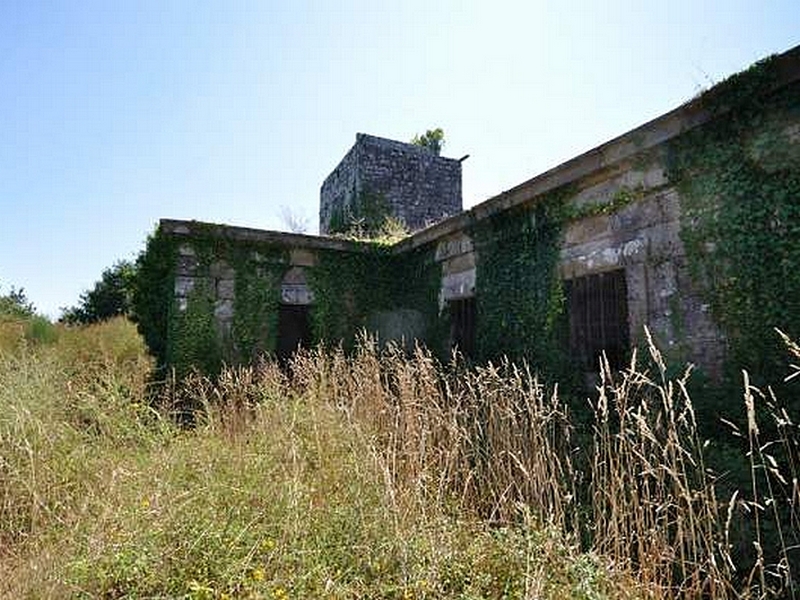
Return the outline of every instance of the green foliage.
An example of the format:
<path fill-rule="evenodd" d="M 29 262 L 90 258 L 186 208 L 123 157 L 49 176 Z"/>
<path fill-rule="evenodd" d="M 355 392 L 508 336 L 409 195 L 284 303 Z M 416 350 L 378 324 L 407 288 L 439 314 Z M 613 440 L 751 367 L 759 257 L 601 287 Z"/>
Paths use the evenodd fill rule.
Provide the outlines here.
<path fill-rule="evenodd" d="M 40 315 L 33 315 L 26 320 L 25 335 L 26 340 L 35 344 L 52 344 L 58 339 L 59 335 L 58 331 L 55 325 L 46 318 Z"/>
<path fill-rule="evenodd" d="M 632 188 L 623 186 L 616 191 L 609 201 L 589 203 L 583 206 L 578 207 L 568 203 L 564 204 L 561 217 L 565 222 L 575 221 L 600 215 L 610 215 L 635 202 L 645 197 L 646 189 L 642 186 Z"/>
<path fill-rule="evenodd" d="M 527 207 L 506 210 L 483 220 L 474 226 L 473 235 L 477 258 L 476 289 L 479 357 L 483 360 L 495 360 L 505 355 L 514 360 L 524 360 L 551 375 L 563 374 L 566 366 L 565 345 L 565 307 L 561 281 L 557 268 L 563 227 L 568 214 L 564 204 L 570 190 L 561 189 Z"/>
<path fill-rule="evenodd" d="M 346 347 L 351 347 L 359 330 L 366 327 L 369 312 L 389 307 L 393 304 L 393 284 L 392 275 L 386 267 L 389 261 L 388 250 L 373 244 L 364 246 L 361 252 L 345 253 L 334 251 L 319 251 L 317 264 L 310 273 L 309 283 L 314 293 L 314 304 L 312 308 L 312 331 L 315 341 L 334 344 L 342 340 Z"/>
<path fill-rule="evenodd" d="M 174 275 L 177 256 L 177 240 L 158 229 L 148 238 L 145 250 L 137 257 L 132 302 L 132 318 L 137 324 L 138 329 L 160 368 L 167 366 L 167 354 L 168 334 L 170 330 L 170 321 L 173 315 Z"/>
<path fill-rule="evenodd" d="M 281 279 L 288 267 L 287 250 L 263 243 L 236 241 L 226 236 L 224 228 L 194 223 L 192 235 L 182 240 L 159 230 L 148 240 L 147 247 L 138 259 L 133 315 L 146 342 L 161 368 L 174 367 L 178 373 L 187 374 L 193 366 L 207 373 L 217 373 L 222 363 L 234 364 L 251 361 L 260 355 L 275 352 L 277 317 Z M 215 322 L 216 292 L 219 265 L 224 265 L 234 279 L 233 320 L 229 328 L 221 327 Z M 174 296 L 176 265 L 179 260 L 192 263 L 183 265 L 196 283 L 184 307 L 180 306 Z M 178 247 L 181 243 L 192 255 L 179 256 Z"/>
<path fill-rule="evenodd" d="M 278 313 L 282 276 L 288 268 L 288 259 L 283 251 L 262 246 L 238 245 L 232 246 L 229 253 L 235 273 L 235 295 L 233 325 L 233 340 L 236 362 L 250 362 L 263 355 L 273 353 L 277 345 Z M 254 255 L 258 256 L 260 260 L 254 260 Z"/>
<path fill-rule="evenodd" d="M 318 263 L 310 272 L 309 283 L 314 292 L 314 303 L 312 307 L 312 329 L 315 341 L 333 344 L 343 340 L 345 347 L 352 348 L 357 334 L 368 325 L 369 316 L 377 312 L 403 308 L 413 308 L 422 312 L 426 329 L 425 342 L 438 351 L 444 347 L 443 325 L 439 315 L 438 301 L 441 267 L 435 262 L 431 251 L 417 250 L 401 256 L 393 255 L 387 247 L 374 243 L 364 246 L 361 252 L 344 253 L 333 251 L 318 252 Z"/>
<path fill-rule="evenodd" d="M 377 238 L 387 226 L 391 226 L 391 207 L 384 194 L 373 192 L 369 190 L 363 190 L 350 198 L 343 207 L 333 210 L 328 227 L 329 233 L 360 239 Z"/>
<path fill-rule="evenodd" d="M 58 329 L 45 317 L 38 314 L 22 288 L 18 289 L 12 287 L 9 293 L 0 297 L 0 353 L 4 351 L 15 352 L 22 348 L 30 345 L 35 346 L 54 343 L 58 338 Z"/>
<path fill-rule="evenodd" d="M 682 237 L 693 276 L 704 290 L 716 319 L 729 339 L 732 374 L 745 366 L 759 380 L 779 381 L 783 350 L 777 336 L 764 335 L 775 326 L 793 336 L 800 334 L 800 163 L 800 146 L 790 140 L 786 124 L 800 119 L 800 87 L 794 85 L 777 94 L 764 96 L 775 76 L 771 60 L 767 60 L 711 90 L 702 100 L 706 109 L 719 116 L 708 124 L 687 133 L 671 143 L 669 176 L 680 192 L 682 216 Z"/>
<path fill-rule="evenodd" d="M 222 367 L 222 346 L 214 321 L 214 304 L 211 292 L 206 285 L 200 284 L 191 291 L 184 307 L 174 307 L 172 311 L 173 317 L 170 323 L 169 341 L 167 361 L 169 365 L 174 366 L 177 377 L 183 377 L 194 369 L 214 377 Z"/>
<path fill-rule="evenodd" d="M 60 321 L 71 324 L 85 324 L 99 322 L 120 315 L 126 315 L 131 314 L 136 276 L 136 265 L 129 261 L 123 260 L 117 262 L 111 267 L 103 271 L 101 279 L 97 281 L 92 289 L 81 294 L 79 304 L 62 310 Z"/>
<path fill-rule="evenodd" d="M 29 300 L 26 295 L 23 288 L 16 289 L 12 287 L 8 294 L 0 296 L 0 317 L 24 318 L 33 316 L 35 313 L 35 307 Z"/>
<path fill-rule="evenodd" d="M 414 136 L 410 142 L 414 145 L 419 146 L 427 149 L 435 155 L 439 155 L 445 143 L 444 136 L 444 132 L 442 128 L 428 129 L 424 134 Z"/>

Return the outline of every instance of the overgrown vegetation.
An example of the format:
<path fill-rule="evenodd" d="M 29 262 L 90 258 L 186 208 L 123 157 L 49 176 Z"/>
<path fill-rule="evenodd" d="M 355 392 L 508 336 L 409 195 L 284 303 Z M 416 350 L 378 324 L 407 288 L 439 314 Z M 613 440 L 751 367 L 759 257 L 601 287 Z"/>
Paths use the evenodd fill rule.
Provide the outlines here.
<path fill-rule="evenodd" d="M 424 134 L 418 134 L 413 137 L 411 141 L 411 144 L 424 148 L 436 155 L 440 155 L 441 151 L 445 144 L 444 130 L 441 128 L 428 129 Z"/>
<path fill-rule="evenodd" d="M 566 311 L 561 279 L 557 269 L 563 229 L 568 218 L 566 200 L 571 190 L 561 189 L 538 201 L 531 207 L 508 210 L 484 219 L 475 225 L 472 233 L 478 258 L 476 279 L 477 319 L 480 329 L 477 352 L 481 360 L 495 360 L 505 355 L 515 360 L 525 360 L 552 375 L 564 376 L 571 370 L 566 352 Z"/>
<path fill-rule="evenodd" d="M 274 352 L 281 278 L 288 269 L 288 250 L 268 243 L 233 241 L 226 234 L 224 228 L 195 223 L 192 236 L 183 240 L 158 230 L 148 239 L 147 247 L 138 258 L 133 298 L 133 316 L 160 368 L 171 367 L 182 376 L 194 368 L 201 368 L 208 374 L 218 373 L 223 364 L 235 364 L 255 360 L 260 354 Z M 217 290 L 220 283 L 233 286 L 231 297 L 232 318 L 228 329 L 220 329 L 215 318 Z M 185 298 L 175 298 L 175 270 L 179 260 L 192 276 L 193 282 Z"/>
<path fill-rule="evenodd" d="M 392 208 L 384 194 L 371 191 L 367 189 L 354 194 L 342 206 L 333 209 L 328 226 L 329 234 L 339 237 L 362 241 L 367 240 L 386 245 L 398 241 L 409 234 L 401 220 L 392 215 Z"/>
<path fill-rule="evenodd" d="M 651 345 L 647 369 L 634 358 L 629 369 L 613 375 L 606 369 L 594 404 L 594 438 L 579 446 L 570 413 L 556 392 L 525 368 L 505 362 L 469 370 L 459 363 L 444 367 L 422 349 L 412 355 L 362 339 L 353 355 L 323 350 L 301 353 L 284 372 L 274 362 L 223 371 L 215 381 L 197 375 L 161 388 L 157 411 L 148 403 L 152 365 L 130 323 L 114 319 L 98 326 L 62 329 L 55 343 L 0 345 L 0 594 L 9 597 L 93 597 L 278 598 L 309 597 L 455 598 L 754 597 L 793 593 L 798 523 L 792 508 L 797 502 L 798 430 L 775 397 L 755 389 L 745 376 L 743 400 L 751 420 L 742 434 L 748 441 L 752 484 L 729 497 L 718 496 L 717 475 L 708 471 L 686 384 L 689 373 L 672 380 L 658 351 Z M 775 441 L 762 438 L 756 407 L 763 402 L 781 426 Z M 178 428 L 172 410 L 198 406 L 193 429 Z M 794 363 L 788 375 L 800 374 L 800 348 L 786 339 Z"/>
<path fill-rule="evenodd" d="M 311 311 L 315 343 L 333 344 L 343 342 L 346 348 L 353 348 L 357 332 L 368 326 L 369 318 L 379 312 L 411 307 L 422 314 L 426 327 L 424 341 L 439 354 L 446 354 L 444 324 L 439 314 L 438 297 L 442 270 L 429 250 L 417 250 L 403 256 L 395 256 L 384 245 L 373 243 L 357 253 L 346 253 L 331 251 L 318 252 L 318 263 L 309 270 L 310 279 L 309 283 L 314 292 L 315 301 Z"/>
<path fill-rule="evenodd" d="M 727 335 L 730 346 L 731 377 L 744 366 L 751 371 L 756 381 L 774 381 L 783 364 L 783 350 L 774 337 L 762 335 L 765 327 L 778 327 L 796 338 L 800 333 L 800 269 L 800 154 L 800 146 L 793 139 L 792 122 L 797 122 L 800 110 L 797 100 L 800 88 L 795 84 L 777 93 L 767 93 L 773 86 L 776 66 L 774 57 L 761 62 L 714 88 L 701 98 L 702 105 L 716 117 L 708 123 L 677 138 L 670 146 L 671 164 L 669 177 L 680 191 L 682 218 L 682 236 L 691 268 L 698 282 L 704 287 L 715 317 Z"/>
<path fill-rule="evenodd" d="M 130 261 L 122 260 L 117 262 L 110 268 L 104 270 L 100 280 L 96 282 L 92 289 L 81 294 L 78 305 L 62 309 L 61 321 L 72 324 L 83 324 L 94 323 L 121 315 L 130 315 L 132 311 L 133 296 L 136 279 L 136 265 Z"/>

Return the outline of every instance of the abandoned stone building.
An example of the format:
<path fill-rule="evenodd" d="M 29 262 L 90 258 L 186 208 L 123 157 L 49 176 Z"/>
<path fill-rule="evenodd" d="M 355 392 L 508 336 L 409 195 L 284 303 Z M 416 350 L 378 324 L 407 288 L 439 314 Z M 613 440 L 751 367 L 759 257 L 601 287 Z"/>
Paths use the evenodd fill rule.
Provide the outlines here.
<path fill-rule="evenodd" d="M 648 329 L 660 347 L 675 360 L 691 361 L 714 377 L 733 351 L 752 349 L 753 327 L 798 330 L 800 302 L 800 47 L 759 63 L 670 112 L 465 211 L 461 205 L 461 161 L 437 156 L 419 147 L 363 134 L 321 186 L 320 237 L 186 221 L 162 220 L 140 261 L 144 282 L 139 325 L 161 364 L 212 370 L 222 363 L 249 362 L 263 353 L 286 356 L 299 346 L 321 342 L 349 344 L 365 328 L 384 340 L 419 341 L 445 357 L 453 346 L 479 361 L 506 355 L 548 368 L 566 364 L 577 370 L 596 370 L 599 352 L 605 351 L 612 365 L 620 366 Z M 389 215 L 405 225 L 410 235 L 390 244 L 331 234 L 379 222 Z"/>

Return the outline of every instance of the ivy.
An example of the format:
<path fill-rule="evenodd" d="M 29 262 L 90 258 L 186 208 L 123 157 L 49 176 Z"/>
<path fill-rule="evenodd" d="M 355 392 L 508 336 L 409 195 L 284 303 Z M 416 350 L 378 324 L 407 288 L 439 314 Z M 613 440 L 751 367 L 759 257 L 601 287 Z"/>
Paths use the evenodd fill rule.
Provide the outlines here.
<path fill-rule="evenodd" d="M 134 316 L 141 332 L 161 368 L 172 367 L 180 374 L 185 374 L 192 365 L 208 373 L 217 373 L 223 361 L 232 364 L 251 361 L 262 353 L 270 353 L 275 351 L 281 278 L 289 267 L 288 251 L 269 243 L 236 240 L 226 235 L 225 228 L 201 223 L 192 223 L 192 236 L 174 236 L 159 229 L 150 237 L 146 248 L 137 261 L 137 280 L 134 297 Z M 215 319 L 215 265 L 225 264 L 232 274 L 234 282 L 233 319 L 229 330 L 219 326 Z M 182 308 L 173 298 L 179 246 L 191 248 L 194 263 L 192 271 L 196 284 Z"/>
<path fill-rule="evenodd" d="M 504 355 L 514 360 L 523 360 L 557 377 L 566 372 L 567 358 L 565 354 L 565 302 L 562 284 L 557 269 L 563 228 L 569 214 L 565 201 L 571 191 L 563 188 L 527 207 L 517 207 L 489 217 L 474 225 L 472 232 L 477 256 L 476 291 L 478 332 L 477 339 L 478 358 L 482 360 L 496 359 Z"/>
<path fill-rule="evenodd" d="M 362 190 L 352 196 L 342 206 L 333 208 L 328 227 L 329 233 L 356 237 L 360 239 L 374 237 L 379 234 L 384 227 L 386 222 L 391 216 L 391 207 L 384 193 L 378 193 L 367 190 Z"/>
<path fill-rule="evenodd" d="M 236 254 L 233 262 L 236 274 L 235 279 L 235 298 L 233 324 L 233 338 L 237 360 L 244 362 L 250 362 L 260 355 L 273 353 L 277 347 L 278 307 L 280 301 L 281 273 L 288 267 L 280 263 L 267 263 L 259 267 L 255 261 L 246 259 L 241 251 Z"/>
<path fill-rule="evenodd" d="M 565 203 L 562 208 L 561 217 L 564 221 L 569 222 L 577 221 L 588 218 L 601 215 L 610 215 L 633 203 L 642 199 L 646 196 L 647 192 L 646 188 L 642 185 L 635 187 L 629 187 L 623 186 L 614 193 L 610 200 L 603 202 L 594 202 L 585 204 L 582 206 L 576 206 L 570 203 Z"/>
<path fill-rule="evenodd" d="M 177 241 L 172 237 L 165 234 L 158 228 L 147 240 L 146 247 L 137 259 L 132 306 L 132 317 L 156 361 L 159 368 L 163 369 L 168 363 L 167 351 L 169 324 L 174 311 L 173 302 L 174 276 L 177 253 Z"/>
<path fill-rule="evenodd" d="M 369 326 L 369 317 L 377 312 L 411 307 L 422 312 L 426 327 L 426 342 L 434 349 L 443 348 L 444 332 L 438 309 L 438 294 L 441 276 L 441 266 L 435 262 L 432 250 L 419 249 L 401 256 L 393 255 L 388 247 L 377 243 L 364 244 L 361 252 L 345 253 L 333 251 L 319 251 L 317 264 L 310 272 L 310 282 L 315 300 L 312 306 L 312 332 L 316 342 L 343 342 L 346 348 L 352 347 L 357 333 Z"/>
<path fill-rule="evenodd" d="M 764 90 L 770 90 L 775 77 L 772 59 L 768 59 L 715 88 L 702 98 L 705 108 L 718 116 L 710 122 L 679 137 L 670 144 L 669 178 L 679 191 L 682 216 L 682 236 L 691 273 L 707 297 L 715 318 L 727 336 L 729 344 L 729 368 L 746 368 L 760 380 L 779 381 L 784 368 L 785 352 L 772 329 L 776 326 L 795 338 L 800 335 L 800 163 L 800 144 L 791 138 L 790 124 L 800 122 L 800 87 L 796 84 L 780 92 L 764 96 Z"/>
<path fill-rule="evenodd" d="M 168 364 L 173 366 L 178 377 L 185 376 L 193 367 L 211 376 L 218 374 L 222 364 L 222 347 L 214 320 L 214 303 L 212 294 L 205 283 L 201 283 L 191 291 L 182 310 L 172 310 L 173 318 L 170 322 L 168 353 Z"/>

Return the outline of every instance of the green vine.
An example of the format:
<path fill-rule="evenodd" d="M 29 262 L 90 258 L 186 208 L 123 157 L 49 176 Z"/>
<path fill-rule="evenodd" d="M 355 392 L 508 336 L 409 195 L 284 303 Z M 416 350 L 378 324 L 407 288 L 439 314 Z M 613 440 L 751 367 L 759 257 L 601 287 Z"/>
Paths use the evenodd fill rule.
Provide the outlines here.
<path fill-rule="evenodd" d="M 647 189 L 642 185 L 635 187 L 622 187 L 616 191 L 609 201 L 603 202 L 595 202 L 587 203 L 581 206 L 576 206 L 571 203 L 565 203 L 560 217 L 566 222 L 578 221 L 583 219 L 601 215 L 610 215 L 631 204 L 644 198 L 647 193 Z"/>
<path fill-rule="evenodd" d="M 149 236 L 144 250 L 137 259 L 136 277 L 133 299 L 133 319 L 156 361 L 159 369 L 165 368 L 168 363 L 167 353 L 169 324 L 174 310 L 173 303 L 174 275 L 178 244 L 174 238 L 158 229 Z"/>
<path fill-rule="evenodd" d="M 226 233 L 225 228 L 201 223 L 192 223 L 190 236 L 175 236 L 158 230 L 150 239 L 138 262 L 138 282 L 134 299 L 135 317 L 148 345 L 161 367 L 172 366 L 179 374 L 185 374 L 192 365 L 208 373 L 217 373 L 223 361 L 232 364 L 251 361 L 260 354 L 274 352 L 276 345 L 277 316 L 282 276 L 289 267 L 288 252 L 272 244 L 232 239 Z M 174 297 L 175 278 L 180 246 L 191 249 L 192 275 L 196 283 L 183 307 L 179 307 Z M 214 287 L 220 284 L 215 269 L 224 268 L 233 279 L 234 291 L 232 299 L 218 299 Z M 229 329 L 219 326 L 215 319 L 217 304 L 232 302 L 233 317 Z"/>
<path fill-rule="evenodd" d="M 426 327 L 426 343 L 437 349 L 443 346 L 443 329 L 438 310 L 438 293 L 442 268 L 435 262 L 432 250 L 416 250 L 402 256 L 392 255 L 388 247 L 377 243 L 365 245 L 363 252 L 346 253 L 331 251 L 319 251 L 317 264 L 310 272 L 310 282 L 315 298 L 312 308 L 312 331 L 316 342 L 334 343 L 342 341 L 347 349 L 352 347 L 356 333 L 369 326 L 369 318 L 377 312 L 405 308 L 413 308 L 422 312 Z"/>
<path fill-rule="evenodd" d="M 206 374 L 214 376 L 219 372 L 222 362 L 222 348 L 214 320 L 214 304 L 212 293 L 205 284 L 201 283 L 191 291 L 182 310 L 173 310 L 169 327 L 168 364 L 172 365 L 178 378 L 186 375 L 193 367 Z"/>
<path fill-rule="evenodd" d="M 515 360 L 523 359 L 557 377 L 566 371 L 565 340 L 565 304 L 562 284 L 557 270 L 563 227 L 569 215 L 565 201 L 572 191 L 563 188 L 527 207 L 515 208 L 484 219 L 473 227 L 472 233 L 477 255 L 477 291 L 478 355 L 481 360 L 490 360 L 505 355 Z"/>
<path fill-rule="evenodd" d="M 335 207 L 332 211 L 328 227 L 329 233 L 355 237 L 361 239 L 375 237 L 384 229 L 386 222 L 391 216 L 391 207 L 384 194 L 373 192 L 369 190 L 362 190 L 349 198 L 343 206 Z"/>
<path fill-rule="evenodd" d="M 775 76 L 772 59 L 768 59 L 715 88 L 702 98 L 705 108 L 718 116 L 707 124 L 683 135 L 670 144 L 669 178 L 679 189 L 682 214 L 682 235 L 692 276 L 704 290 L 716 319 L 730 341 L 729 364 L 734 369 L 745 367 L 760 379 L 779 381 L 786 355 L 772 329 L 776 326 L 795 338 L 800 334 L 800 166 L 800 143 L 791 139 L 790 124 L 800 122 L 800 87 L 795 84 L 778 93 L 764 96 L 764 91 L 771 89 Z"/>

